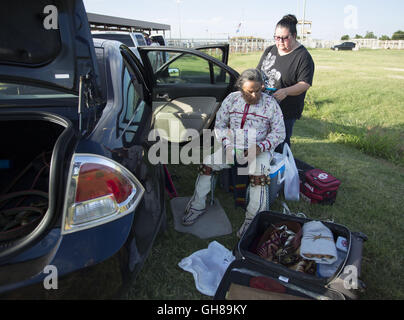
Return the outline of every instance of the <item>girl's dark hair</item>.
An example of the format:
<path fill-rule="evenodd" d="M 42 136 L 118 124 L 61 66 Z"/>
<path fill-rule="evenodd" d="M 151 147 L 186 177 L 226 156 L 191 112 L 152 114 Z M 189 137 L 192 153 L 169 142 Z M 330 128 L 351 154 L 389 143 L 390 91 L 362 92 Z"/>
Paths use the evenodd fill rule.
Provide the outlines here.
<path fill-rule="evenodd" d="M 297 35 L 297 30 L 296 26 L 298 22 L 298 21 L 295 15 L 289 14 L 287 15 L 286 15 L 277 23 L 276 28 L 280 27 L 287 28 L 288 28 L 291 34 L 295 36 Z"/>

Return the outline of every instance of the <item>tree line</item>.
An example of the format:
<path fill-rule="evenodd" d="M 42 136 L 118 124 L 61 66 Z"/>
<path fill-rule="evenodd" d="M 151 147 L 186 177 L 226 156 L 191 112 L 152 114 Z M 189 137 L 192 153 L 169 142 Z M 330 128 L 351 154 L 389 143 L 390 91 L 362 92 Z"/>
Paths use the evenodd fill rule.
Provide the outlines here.
<path fill-rule="evenodd" d="M 357 39 L 377 39 L 385 41 L 386 40 L 404 40 L 404 31 L 398 30 L 393 34 L 391 38 L 390 37 L 386 35 L 382 35 L 378 38 L 373 32 L 369 31 L 367 31 L 365 36 L 364 36 L 357 34 L 356 34 L 354 38 L 352 38 L 348 35 L 343 35 L 341 38 L 341 40 Z"/>

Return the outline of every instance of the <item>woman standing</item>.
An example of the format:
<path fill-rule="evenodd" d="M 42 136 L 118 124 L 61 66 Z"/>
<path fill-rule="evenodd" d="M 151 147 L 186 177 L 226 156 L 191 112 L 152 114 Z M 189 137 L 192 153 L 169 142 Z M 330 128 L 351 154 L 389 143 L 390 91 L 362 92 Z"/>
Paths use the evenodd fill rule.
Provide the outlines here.
<path fill-rule="evenodd" d="M 305 97 L 307 90 L 311 87 L 314 73 L 314 63 L 312 57 L 305 47 L 297 41 L 297 31 L 296 26 L 298 22 L 294 15 L 286 15 L 277 23 L 274 37 L 276 44 L 267 48 L 263 54 L 257 68 L 262 71 L 264 78 L 266 88 L 273 88 L 278 89 L 273 95 L 279 103 L 284 116 L 286 135 L 284 143 L 290 144 L 290 139 L 295 121 L 301 117 L 303 110 Z M 283 147 L 283 142 L 275 151 L 282 152 Z"/>

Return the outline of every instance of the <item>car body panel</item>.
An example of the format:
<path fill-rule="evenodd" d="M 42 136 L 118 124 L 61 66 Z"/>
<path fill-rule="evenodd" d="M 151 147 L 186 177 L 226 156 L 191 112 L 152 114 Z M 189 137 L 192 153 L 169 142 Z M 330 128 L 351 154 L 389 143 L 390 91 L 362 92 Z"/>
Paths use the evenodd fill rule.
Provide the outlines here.
<path fill-rule="evenodd" d="M 104 268 L 107 260 L 113 260 L 120 264 L 118 278 L 133 277 L 140 269 L 151 248 L 165 218 L 164 187 L 164 178 L 162 165 L 152 165 L 148 160 L 147 153 L 149 146 L 144 140 L 150 128 L 151 116 L 151 99 L 141 79 L 136 83 L 136 76 L 140 73 L 130 55 L 122 55 L 121 43 L 114 41 L 102 41 L 94 47 L 99 50 L 98 63 L 107 70 L 103 74 L 105 104 L 93 108 L 100 108 L 92 125 L 84 126 L 86 133 L 77 135 L 72 152 L 100 155 L 109 158 L 122 165 L 133 173 L 145 189 L 142 199 L 135 211 L 117 220 L 92 228 L 62 236 L 60 230 L 62 223 L 61 217 L 66 181 L 59 181 L 55 203 L 57 210 L 52 223 L 31 245 L 11 255 L 6 255 L 0 262 L 0 293 L 2 298 L 12 297 L 19 292 L 24 296 L 24 288 L 31 286 L 38 297 L 51 294 L 43 288 L 43 281 L 46 277 L 45 266 L 56 265 L 59 278 L 72 277 L 84 284 L 85 280 L 73 275 L 87 269 L 95 270 Z M 8 107 L 8 101 L 4 100 L 0 116 L 16 117 L 16 113 L 21 117 L 30 118 L 44 114 L 49 118 L 61 119 L 59 113 L 69 116 L 71 129 L 78 134 L 77 113 L 64 113 L 69 107 L 64 108 L 59 98 L 55 104 L 48 100 L 36 110 L 34 101 L 25 102 L 22 98 L 18 106 Z M 142 118 L 131 117 L 127 120 L 123 116 L 132 108 L 124 94 L 124 86 L 136 85 L 143 109 Z M 57 161 L 60 167 L 70 166 L 71 153 L 63 160 Z M 84 122 L 89 123 L 90 116 L 84 113 Z M 77 100 L 68 99 L 72 105 L 77 105 Z M 76 296 L 80 298 L 80 292 L 75 291 Z M 124 51 L 131 52 L 127 47 Z M 60 168 L 60 173 L 66 172 Z M 13 276 L 9 277 L 11 269 Z"/>
<path fill-rule="evenodd" d="M 48 15 L 44 14 L 48 5 L 47 1 L 37 1 L 17 0 L 2 4 L 2 21 L 6 24 L 11 24 L 11 28 L 19 30 L 19 34 L 10 33 L 3 44 L 4 48 L 0 52 L 0 81 L 8 81 L 20 83 L 34 83 L 75 94 L 79 94 L 80 76 L 89 76 L 94 87 L 98 88 L 98 71 L 95 62 L 93 43 L 90 35 L 88 22 L 83 4 L 80 0 L 70 1 L 55 0 Z M 57 21 L 56 29 L 46 25 L 47 19 L 54 14 Z M 41 54 L 44 49 L 44 42 L 53 48 L 50 52 L 44 55 Z M 44 18 L 38 21 L 38 17 Z"/>

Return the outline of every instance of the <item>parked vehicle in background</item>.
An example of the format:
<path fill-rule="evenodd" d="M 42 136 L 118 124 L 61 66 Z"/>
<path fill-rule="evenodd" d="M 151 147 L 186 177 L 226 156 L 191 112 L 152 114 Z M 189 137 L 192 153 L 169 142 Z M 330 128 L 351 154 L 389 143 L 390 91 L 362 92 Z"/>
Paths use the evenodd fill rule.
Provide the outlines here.
<path fill-rule="evenodd" d="M 94 39 L 98 39 L 113 40 L 118 41 L 124 44 L 130 48 L 134 53 L 139 60 L 140 56 L 138 52 L 137 47 L 143 46 L 147 45 L 145 37 L 142 33 L 134 32 L 128 32 L 108 31 L 92 31 L 92 36 Z"/>
<path fill-rule="evenodd" d="M 156 41 L 158 42 L 160 46 L 165 46 L 167 45 L 165 39 L 162 35 L 153 35 L 150 37 L 152 41 Z"/>
<path fill-rule="evenodd" d="M 109 31 L 92 31 L 92 34 L 93 38 L 98 38 L 103 39 L 114 40 L 119 41 L 126 45 L 126 46 L 131 47 L 146 46 L 147 44 L 145 38 L 143 34 L 138 32 L 129 32 Z"/>
<path fill-rule="evenodd" d="M 357 45 L 353 42 L 344 42 L 344 43 L 331 47 L 331 49 L 335 51 L 344 50 L 353 50 L 356 46 Z"/>

